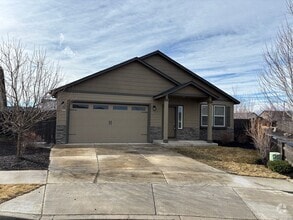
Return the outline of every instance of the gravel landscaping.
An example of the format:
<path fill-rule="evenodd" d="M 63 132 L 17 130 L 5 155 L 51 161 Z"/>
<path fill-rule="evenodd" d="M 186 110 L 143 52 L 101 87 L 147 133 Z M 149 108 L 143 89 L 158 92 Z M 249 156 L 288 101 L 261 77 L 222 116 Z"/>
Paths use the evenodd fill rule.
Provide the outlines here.
<path fill-rule="evenodd" d="M 45 170 L 48 168 L 49 162 L 50 148 L 31 147 L 27 147 L 23 155 L 23 159 L 18 160 L 16 157 L 16 147 L 14 143 L 5 141 L 0 141 L 0 170 Z"/>

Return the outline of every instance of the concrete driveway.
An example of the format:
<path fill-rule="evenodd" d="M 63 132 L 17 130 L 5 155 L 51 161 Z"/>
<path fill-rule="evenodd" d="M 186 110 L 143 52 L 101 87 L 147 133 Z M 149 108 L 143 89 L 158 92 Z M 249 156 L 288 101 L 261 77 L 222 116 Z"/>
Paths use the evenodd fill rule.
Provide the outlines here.
<path fill-rule="evenodd" d="M 106 183 L 113 182 L 142 183 L 175 183 L 185 181 L 192 181 L 198 179 L 198 177 L 192 178 L 194 175 L 198 176 L 199 172 L 219 174 L 225 173 L 189 158 L 176 153 L 168 149 L 149 144 L 150 145 L 102 145 L 89 148 L 81 148 L 75 145 L 74 148 L 55 147 L 52 151 L 51 156 L 51 161 L 49 171 L 48 183 L 84 182 L 91 183 Z"/>
<path fill-rule="evenodd" d="M 85 146 L 71 145 L 62 145 L 52 148 L 51 159 L 46 185 L 28 194 L 24 195 L 0 205 L 0 214 L 7 215 L 21 213 L 32 218 L 55 219 L 145 219 L 203 219 L 207 218 L 224 219 L 293 219 L 293 184 L 285 180 L 279 180 L 231 175 L 176 153 L 168 149 L 154 145 L 148 144 L 146 145 L 89 145 Z M 14 212 L 17 206 L 17 213 Z"/>

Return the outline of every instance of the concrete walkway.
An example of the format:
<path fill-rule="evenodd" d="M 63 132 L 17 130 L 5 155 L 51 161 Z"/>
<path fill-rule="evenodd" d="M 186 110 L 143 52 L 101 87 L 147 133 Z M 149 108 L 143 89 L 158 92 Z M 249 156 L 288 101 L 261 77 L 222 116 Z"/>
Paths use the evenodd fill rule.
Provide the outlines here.
<path fill-rule="evenodd" d="M 22 170 L 20 171 L 0 171 L 0 184 L 46 184 L 48 170 Z"/>
<path fill-rule="evenodd" d="M 0 216 L 9 216 L 36 219 L 182 219 L 293 219 L 293 184 L 286 180 L 246 177 L 231 175 L 203 164 L 164 148 L 153 145 L 118 145 L 76 146 L 56 146 L 51 153 L 51 161 L 46 185 L 30 193 L 15 198 L 0 205 Z"/>

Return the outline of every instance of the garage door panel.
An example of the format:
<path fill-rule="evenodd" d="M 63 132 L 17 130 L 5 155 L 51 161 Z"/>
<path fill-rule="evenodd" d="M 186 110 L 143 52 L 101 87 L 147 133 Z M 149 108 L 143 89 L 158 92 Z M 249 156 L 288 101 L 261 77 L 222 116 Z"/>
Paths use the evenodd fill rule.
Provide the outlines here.
<path fill-rule="evenodd" d="M 71 109 L 70 113 L 69 130 L 69 142 L 72 143 L 126 143 L 143 143 L 147 142 L 148 107 L 149 106 L 122 105 L 94 104 L 89 104 L 89 109 Z M 102 108 L 108 108 L 106 109 L 100 109 Z"/>

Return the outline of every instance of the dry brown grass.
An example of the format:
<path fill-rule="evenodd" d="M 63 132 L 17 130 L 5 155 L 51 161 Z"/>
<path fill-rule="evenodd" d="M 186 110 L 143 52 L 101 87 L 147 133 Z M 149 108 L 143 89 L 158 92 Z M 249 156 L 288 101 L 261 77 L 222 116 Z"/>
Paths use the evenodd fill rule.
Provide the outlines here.
<path fill-rule="evenodd" d="M 263 165 L 256 164 L 256 160 L 260 158 L 259 157 L 256 150 L 252 149 L 248 149 L 233 147 L 211 146 L 205 147 L 182 147 L 174 148 L 177 152 L 192 158 L 216 168 L 232 173 L 240 175 L 260 177 L 279 178 L 287 178 L 287 177 L 274 172 L 267 168 Z"/>
<path fill-rule="evenodd" d="M 16 197 L 32 191 L 40 187 L 42 185 L 34 184 L 1 184 L 0 187 L 0 204 Z"/>

